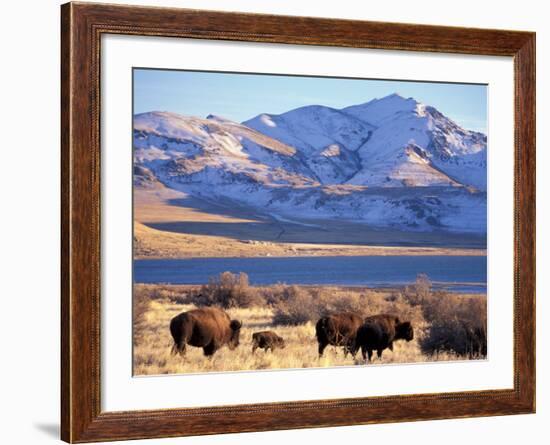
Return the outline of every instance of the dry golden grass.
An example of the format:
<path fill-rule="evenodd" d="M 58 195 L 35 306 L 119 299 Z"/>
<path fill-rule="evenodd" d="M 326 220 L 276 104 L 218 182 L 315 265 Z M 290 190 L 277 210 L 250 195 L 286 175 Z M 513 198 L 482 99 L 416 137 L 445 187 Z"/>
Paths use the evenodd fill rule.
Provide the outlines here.
<path fill-rule="evenodd" d="M 136 285 L 136 293 L 140 295 L 147 294 L 152 296 L 146 312 L 142 315 L 139 327 L 134 329 L 134 375 L 149 375 L 297 368 L 363 365 L 360 352 L 355 359 L 349 355 L 345 357 L 342 348 L 328 347 L 322 359 L 318 358 L 314 321 L 310 321 L 296 326 L 273 325 L 274 306 L 226 309 L 231 317 L 241 320 L 243 324 L 240 339 L 240 346 L 232 351 L 225 347 L 220 350 L 211 358 L 204 357 L 202 348 L 188 347 L 185 357 L 171 354 L 172 340 L 169 330 L 170 319 L 180 313 L 196 307 L 188 302 L 192 293 L 189 286 Z M 399 313 L 412 320 L 415 327 L 415 339 L 410 343 L 399 341 L 394 344 L 394 351 L 385 350 L 381 360 L 375 357 L 372 363 L 409 363 L 435 361 L 462 360 L 469 358 L 449 352 L 443 352 L 435 354 L 423 354 L 420 345 L 427 332 L 428 326 L 418 308 L 408 306 L 401 296 L 385 291 L 355 290 L 332 288 L 329 293 L 337 300 L 339 295 L 352 295 L 352 301 L 365 301 L 370 309 L 363 313 L 372 313 L 390 311 Z M 270 352 L 259 350 L 252 354 L 251 333 L 262 330 L 273 330 L 285 339 L 286 348 Z M 259 290 L 266 293 L 267 287 Z"/>
<path fill-rule="evenodd" d="M 227 310 L 232 318 L 237 318 L 243 322 L 239 347 L 232 351 L 225 347 L 220 350 L 211 358 L 205 358 L 201 348 L 188 347 L 185 357 L 171 355 L 170 351 L 173 343 L 168 327 L 171 318 L 179 313 L 193 308 L 194 306 L 155 301 L 151 305 L 151 309 L 147 315 L 148 325 L 141 342 L 134 348 L 134 375 L 189 373 L 288 368 L 302 368 L 316 366 L 328 366 L 333 365 L 330 352 L 321 364 L 317 358 L 316 341 L 314 337 L 314 326 L 310 323 L 297 327 L 279 327 L 274 330 L 285 338 L 287 345 L 285 349 L 267 353 L 259 350 L 252 354 L 251 336 L 253 332 L 270 328 L 271 314 L 270 309 L 252 308 Z"/>

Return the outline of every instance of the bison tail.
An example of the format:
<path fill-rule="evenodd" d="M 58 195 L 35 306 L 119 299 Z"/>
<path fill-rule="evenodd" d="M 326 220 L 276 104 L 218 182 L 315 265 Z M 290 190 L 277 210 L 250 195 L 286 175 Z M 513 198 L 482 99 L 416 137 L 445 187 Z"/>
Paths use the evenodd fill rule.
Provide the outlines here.
<path fill-rule="evenodd" d="M 178 348 L 176 343 L 174 343 L 171 349 L 171 355 L 176 355 L 178 352 Z"/>
<path fill-rule="evenodd" d="M 171 355 L 175 355 L 179 354 L 183 356 L 185 355 L 186 349 L 186 344 L 187 343 L 183 342 L 180 344 L 179 344 L 175 342 L 174 343 L 171 349 Z"/>
<path fill-rule="evenodd" d="M 186 346 L 186 338 L 180 317 L 179 316 L 172 319 L 170 323 L 170 332 L 174 343 L 171 349 L 171 354 L 174 355 L 178 354 L 183 355 L 185 354 Z"/>

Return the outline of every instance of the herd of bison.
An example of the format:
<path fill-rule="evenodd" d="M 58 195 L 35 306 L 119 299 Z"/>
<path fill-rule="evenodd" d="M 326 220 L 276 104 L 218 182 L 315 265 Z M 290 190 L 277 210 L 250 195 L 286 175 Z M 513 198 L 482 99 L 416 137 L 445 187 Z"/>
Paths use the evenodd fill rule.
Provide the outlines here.
<path fill-rule="evenodd" d="M 350 354 L 354 357 L 359 349 L 361 349 L 363 360 L 370 361 L 374 350 L 377 354 L 380 359 L 383 351 L 388 348 L 393 351 L 393 342 L 397 340 L 411 341 L 414 337 L 413 328 L 409 321 L 401 321 L 396 315 L 382 314 L 371 316 L 365 318 L 353 313 L 345 312 L 330 315 L 320 318 L 316 324 L 316 334 L 319 356 L 321 357 L 326 347 L 330 345 L 343 347 L 345 355 Z M 210 357 L 225 344 L 233 351 L 239 344 L 239 339 L 242 323 L 237 320 L 232 320 L 224 310 L 213 307 L 207 307 L 184 312 L 174 317 L 170 323 L 170 330 L 174 343 L 171 353 L 185 355 L 187 345 L 203 348 L 205 356 Z M 259 348 L 267 351 L 285 347 L 284 339 L 271 330 L 252 333 L 252 352 Z"/>

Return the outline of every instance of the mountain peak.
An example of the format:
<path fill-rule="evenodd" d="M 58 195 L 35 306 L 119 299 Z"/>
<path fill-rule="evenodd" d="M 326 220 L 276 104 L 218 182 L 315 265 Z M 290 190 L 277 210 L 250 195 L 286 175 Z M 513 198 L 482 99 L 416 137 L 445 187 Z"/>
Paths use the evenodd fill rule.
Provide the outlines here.
<path fill-rule="evenodd" d="M 134 118 L 138 118 L 140 119 L 156 117 L 159 118 L 168 118 L 173 117 L 177 118 L 181 116 L 176 113 L 167 111 L 154 110 L 154 111 L 145 112 L 141 113 L 134 114 Z"/>
<path fill-rule="evenodd" d="M 202 118 L 157 111 L 134 115 L 134 159 L 138 168 L 134 181 L 140 188 L 157 181 L 167 187 L 210 199 L 234 200 L 259 209 L 311 219 L 353 219 L 363 221 L 374 226 L 411 228 L 411 224 L 421 230 L 433 230 L 435 226 L 457 231 L 484 231 L 486 212 L 484 204 L 486 185 L 486 136 L 463 129 L 430 105 L 394 93 L 384 97 L 340 110 L 320 105 L 305 106 L 280 114 L 261 114 L 241 124 L 213 115 Z M 472 192 L 465 187 L 473 187 L 481 192 Z M 391 189 L 401 188 L 397 193 Z"/>
<path fill-rule="evenodd" d="M 386 96 L 385 96 L 379 100 L 381 100 L 391 98 L 398 98 L 405 99 L 402 95 L 397 92 L 395 92 L 390 94 Z"/>
<path fill-rule="evenodd" d="M 415 98 L 411 97 L 406 98 L 399 93 L 395 92 L 388 95 L 384 96 L 380 98 L 376 98 L 363 104 L 364 105 L 369 104 L 367 103 L 382 102 L 393 101 L 397 102 L 399 101 L 404 102 L 415 103 L 419 103 Z"/>
<path fill-rule="evenodd" d="M 394 93 L 381 98 L 377 98 L 365 103 L 344 108 L 341 111 L 376 126 L 380 125 L 386 120 L 400 113 L 414 113 L 420 103 L 413 98 L 405 98 L 397 93 Z"/>
<path fill-rule="evenodd" d="M 233 122 L 231 120 L 221 116 L 213 114 L 208 114 L 206 117 L 207 120 L 210 120 L 220 122 Z"/>
<path fill-rule="evenodd" d="M 369 137 L 370 132 L 374 130 L 373 126 L 355 117 L 333 108 L 321 105 L 309 105 L 294 109 L 278 115 L 262 114 L 242 123 L 245 125 L 275 139 L 282 141 L 288 145 L 295 147 L 308 158 L 329 146 L 336 144 L 342 149 L 354 151 L 364 144 Z"/>

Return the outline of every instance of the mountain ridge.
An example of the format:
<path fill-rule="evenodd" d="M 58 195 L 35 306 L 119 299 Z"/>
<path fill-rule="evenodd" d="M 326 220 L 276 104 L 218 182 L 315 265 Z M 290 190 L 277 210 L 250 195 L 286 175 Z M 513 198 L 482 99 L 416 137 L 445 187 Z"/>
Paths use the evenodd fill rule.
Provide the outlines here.
<path fill-rule="evenodd" d="M 279 215 L 293 214 L 305 219 L 341 218 L 357 220 L 377 226 L 401 227 L 406 230 L 486 231 L 486 163 L 487 137 L 481 133 L 466 130 L 431 106 L 394 94 L 340 110 L 320 105 L 300 107 L 278 115 L 262 113 L 240 124 L 214 114 L 201 118 L 166 112 L 141 113 L 134 116 L 134 159 L 140 168 L 136 184 L 143 188 L 152 176 L 168 187 L 200 196 L 242 202 Z"/>

